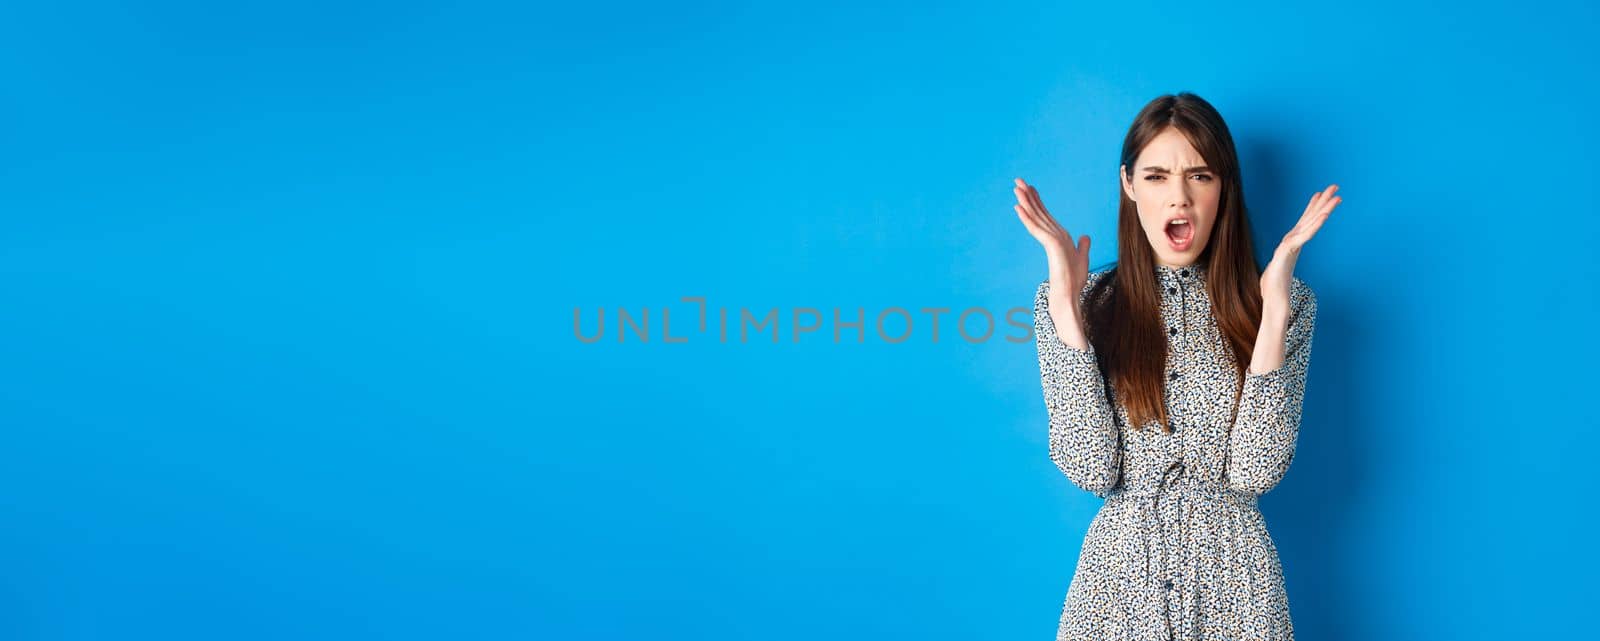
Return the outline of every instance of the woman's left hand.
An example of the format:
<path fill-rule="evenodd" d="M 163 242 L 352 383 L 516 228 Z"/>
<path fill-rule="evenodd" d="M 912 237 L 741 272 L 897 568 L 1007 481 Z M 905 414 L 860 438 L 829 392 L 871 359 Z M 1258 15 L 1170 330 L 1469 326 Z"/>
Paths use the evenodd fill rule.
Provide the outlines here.
<path fill-rule="evenodd" d="M 1335 184 L 1314 195 L 1298 223 L 1284 237 L 1274 253 L 1273 257 L 1261 275 L 1260 285 L 1265 307 L 1287 311 L 1293 270 L 1301 249 L 1317 232 L 1343 197 L 1334 195 L 1339 187 Z"/>

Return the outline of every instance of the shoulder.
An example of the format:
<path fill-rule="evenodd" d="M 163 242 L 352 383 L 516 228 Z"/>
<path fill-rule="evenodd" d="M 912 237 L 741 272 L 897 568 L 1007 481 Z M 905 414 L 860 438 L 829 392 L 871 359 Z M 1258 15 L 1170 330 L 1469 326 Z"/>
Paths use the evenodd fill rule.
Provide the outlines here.
<path fill-rule="evenodd" d="M 1099 282 L 1112 274 L 1116 264 L 1110 264 L 1093 270 L 1087 275 L 1084 293 L 1086 293 L 1094 287 Z"/>

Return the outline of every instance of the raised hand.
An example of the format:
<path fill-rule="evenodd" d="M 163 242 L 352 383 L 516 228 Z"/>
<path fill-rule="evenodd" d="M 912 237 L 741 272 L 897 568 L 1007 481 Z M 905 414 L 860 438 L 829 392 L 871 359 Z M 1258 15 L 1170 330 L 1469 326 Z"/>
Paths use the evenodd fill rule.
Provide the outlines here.
<path fill-rule="evenodd" d="M 1036 189 L 1019 178 L 1015 178 L 1014 192 L 1018 201 L 1014 208 L 1019 218 L 1028 231 L 1045 249 L 1052 294 L 1062 297 L 1076 309 L 1078 298 L 1077 293 L 1081 291 L 1087 279 L 1090 238 L 1086 235 L 1081 236 L 1075 244 L 1069 232 L 1059 225 L 1042 203 Z"/>
<path fill-rule="evenodd" d="M 1085 234 L 1075 244 L 1070 234 L 1056 222 L 1043 205 L 1035 189 L 1017 177 L 1014 189 L 1018 202 L 1014 207 L 1019 218 L 1032 236 L 1045 248 L 1048 262 L 1049 282 L 1048 298 L 1050 321 L 1054 326 L 1057 339 L 1072 347 L 1082 350 L 1090 349 L 1085 332 L 1083 318 L 1079 305 L 1079 294 L 1085 285 L 1088 273 L 1089 237 Z"/>
<path fill-rule="evenodd" d="M 1342 201 L 1342 197 L 1335 195 L 1338 187 L 1335 183 L 1314 195 L 1297 224 L 1285 235 L 1274 253 L 1273 257 L 1261 275 L 1260 285 L 1265 305 L 1277 305 L 1279 309 L 1287 309 L 1293 270 L 1301 249 L 1318 231 L 1336 206 Z"/>

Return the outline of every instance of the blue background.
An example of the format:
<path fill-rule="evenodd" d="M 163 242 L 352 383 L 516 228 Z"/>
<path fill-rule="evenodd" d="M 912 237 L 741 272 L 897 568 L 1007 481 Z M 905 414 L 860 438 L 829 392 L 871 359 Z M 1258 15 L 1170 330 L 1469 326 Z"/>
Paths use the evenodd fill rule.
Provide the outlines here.
<path fill-rule="evenodd" d="M 1161 93 L 1193 90 L 1217 105 L 1236 135 L 1263 259 L 1316 190 L 1336 182 L 1345 198 L 1296 269 L 1320 296 L 1306 417 L 1293 469 L 1261 503 L 1283 557 L 1300 640 L 1569 638 L 1593 632 L 1595 436 L 1593 314 L 1597 306 L 1595 9 L 1592 3 L 1186 4 L 611 5 L 64 2 L 7 8 L 0 18 L 0 488 L 0 637 L 8 639 L 1051 639 L 1086 526 L 1099 503 L 1052 467 L 1033 343 L 959 341 L 946 314 L 937 343 L 920 312 L 907 342 L 831 340 L 831 322 L 800 340 L 726 342 L 691 330 L 699 295 L 715 310 L 947 308 L 1028 306 L 1045 258 L 1012 213 L 1011 178 L 1029 179 L 1072 232 L 1091 234 L 1094 264 L 1114 260 L 1117 147 L 1138 107 Z M 651 312 L 650 341 L 616 341 L 616 308 Z M 579 342 L 572 319 L 610 315 L 606 341 Z M 688 343 L 661 341 L 662 308 Z"/>

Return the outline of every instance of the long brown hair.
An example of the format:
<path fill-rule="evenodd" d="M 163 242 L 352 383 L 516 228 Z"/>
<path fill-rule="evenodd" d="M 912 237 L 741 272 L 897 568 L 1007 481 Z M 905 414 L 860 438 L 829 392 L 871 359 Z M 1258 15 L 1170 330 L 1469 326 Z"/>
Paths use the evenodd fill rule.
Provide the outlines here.
<path fill-rule="evenodd" d="M 1260 268 L 1255 260 L 1237 155 L 1231 135 L 1220 114 L 1207 101 L 1187 91 L 1155 98 L 1138 113 L 1124 140 L 1120 158 L 1130 181 L 1139 153 L 1156 136 L 1171 126 L 1182 132 L 1222 183 L 1217 215 L 1207 246 L 1197 260 L 1206 263 L 1206 286 L 1219 329 L 1232 348 L 1239 384 L 1234 391 L 1237 400 L 1253 350 L 1261 317 Z M 1118 259 L 1110 274 L 1100 280 L 1090 295 L 1085 312 L 1087 334 L 1098 352 L 1103 375 L 1127 409 L 1131 427 L 1138 430 L 1151 421 L 1158 421 L 1167 433 L 1173 432 L 1163 396 L 1168 340 L 1162 324 L 1154 251 L 1142 228 L 1136 206 L 1119 184 Z"/>

